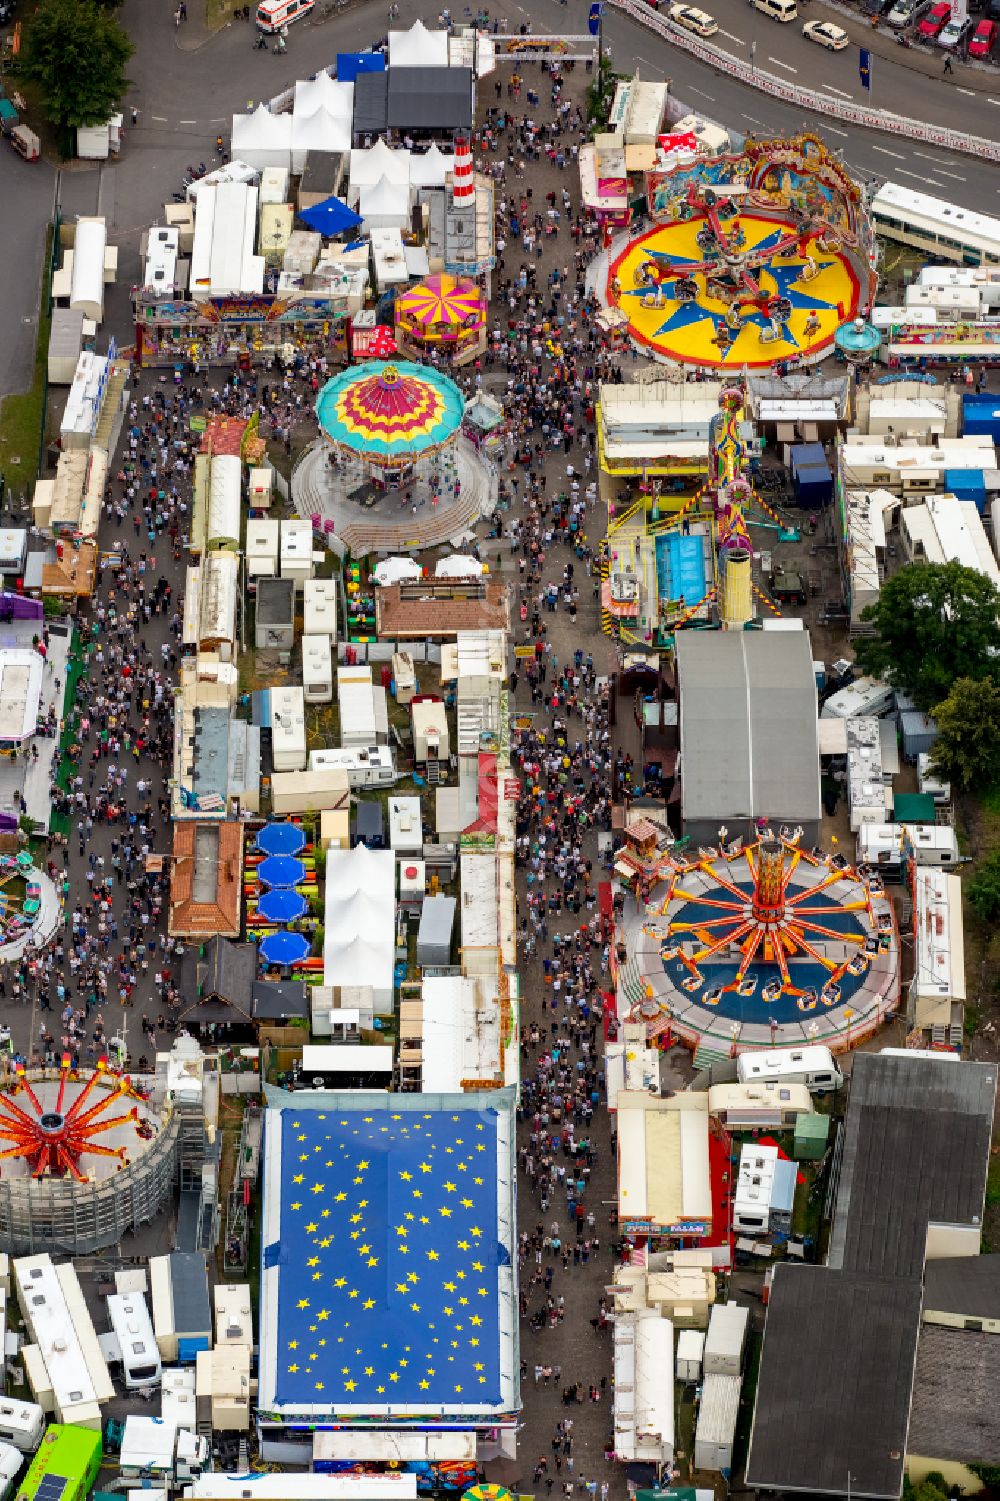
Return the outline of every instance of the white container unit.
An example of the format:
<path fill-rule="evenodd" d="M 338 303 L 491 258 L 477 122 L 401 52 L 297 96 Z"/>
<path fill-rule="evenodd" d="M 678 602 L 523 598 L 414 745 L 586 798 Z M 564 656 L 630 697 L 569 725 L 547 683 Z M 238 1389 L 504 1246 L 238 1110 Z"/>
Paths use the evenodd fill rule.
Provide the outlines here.
<path fill-rule="evenodd" d="M 739 1083 L 749 1083 L 770 1079 L 805 1084 L 812 1094 L 822 1094 L 840 1088 L 843 1082 L 843 1075 L 829 1048 L 822 1045 L 816 1044 L 798 1048 L 778 1048 L 740 1053 L 737 1062 Z M 866 834 L 870 826 L 866 826 L 861 832 Z"/>
<path fill-rule="evenodd" d="M 743 1354 L 748 1330 L 749 1307 L 730 1302 L 725 1304 L 717 1303 L 712 1306 L 704 1350 L 704 1370 L 706 1378 L 711 1374 L 739 1376 L 742 1370 Z"/>
<path fill-rule="evenodd" d="M 676 1347 L 676 1378 L 678 1382 L 687 1383 L 698 1382 L 701 1378 L 706 1332 L 696 1329 L 683 1329 L 678 1332 Z"/>
<path fill-rule="evenodd" d="M 732 1459 L 742 1382 L 740 1375 L 705 1374 L 695 1436 L 694 1466 L 696 1470 L 727 1473 L 732 1469 Z"/>
<path fill-rule="evenodd" d="M 69 303 L 71 309 L 83 312 L 86 317 L 99 324 L 103 321 L 104 307 L 105 264 L 107 245 L 107 231 L 105 218 L 94 216 L 80 216 L 77 221 L 73 250 Z"/>
<path fill-rule="evenodd" d="M 330 703 L 333 698 L 333 667 L 331 641 L 328 635 L 307 635 L 302 637 L 302 667 L 304 698 L 307 703 Z"/>
<path fill-rule="evenodd" d="M 821 718 L 881 717 L 892 712 L 895 704 L 895 690 L 887 683 L 868 677 L 861 677 L 833 694 L 825 701 L 820 712 Z"/>
<path fill-rule="evenodd" d="M 227 1344 L 245 1345 L 252 1348 L 253 1343 L 252 1313 L 250 1288 L 248 1284 L 219 1284 L 214 1287 L 215 1339 L 216 1347 Z"/>
<path fill-rule="evenodd" d="M 337 637 L 338 606 L 337 583 L 333 579 L 310 578 L 305 580 L 303 587 L 304 634 L 310 636 L 326 635 L 335 644 Z"/>
<path fill-rule="evenodd" d="M 307 760 L 304 703 L 304 692 L 302 686 L 291 686 L 270 689 L 270 710 L 273 766 L 276 771 L 300 771 L 306 768 Z"/>
<path fill-rule="evenodd" d="M 188 1367 L 163 1369 L 161 1376 L 161 1418 L 163 1422 L 172 1424 L 178 1432 L 185 1431 L 193 1433 L 197 1431 L 196 1390 L 195 1366 Z"/>
<path fill-rule="evenodd" d="M 18 1448 L 8 1442 L 0 1442 L 0 1501 L 6 1501 L 13 1491 L 16 1480 L 24 1463 L 24 1456 Z"/>
<path fill-rule="evenodd" d="M 57 1421 L 101 1430 L 101 1404 L 113 1399 L 114 1386 L 75 1271 L 70 1262 L 55 1266 L 46 1253 L 15 1260 L 14 1271 L 19 1306 L 33 1344 L 24 1346 L 23 1356 L 30 1386 L 41 1406 L 53 1413 Z"/>
<path fill-rule="evenodd" d="M 37 1403 L 0 1398 L 0 1442 L 12 1445 L 23 1454 L 33 1454 L 37 1449 L 46 1430 L 46 1417 L 43 1408 Z"/>
<path fill-rule="evenodd" d="M 128 1391 L 157 1384 L 161 1374 L 161 1363 L 152 1323 L 144 1296 L 139 1292 L 126 1295 L 115 1294 L 108 1297 L 107 1306 L 109 1320 L 119 1348 L 123 1383 Z"/>
<path fill-rule="evenodd" d="M 374 786 L 391 786 L 395 783 L 397 775 L 391 748 L 385 745 L 364 747 L 358 746 L 317 750 L 309 754 L 309 771 L 316 772 L 342 770 L 346 772 L 351 790 L 357 790 Z"/>
<path fill-rule="evenodd" d="M 247 522 L 245 548 L 247 578 L 251 583 L 261 577 L 277 577 L 279 569 L 280 541 L 280 521 L 266 518 L 249 518 Z"/>
<path fill-rule="evenodd" d="M 174 1320 L 172 1288 L 169 1255 L 150 1257 L 149 1266 L 149 1281 L 153 1331 L 161 1361 L 175 1361 L 178 1357 L 178 1342 Z"/>
<path fill-rule="evenodd" d="M 301 581 L 312 578 L 315 568 L 313 557 L 313 534 L 311 521 L 299 519 L 290 519 L 281 521 L 280 576 Z"/>

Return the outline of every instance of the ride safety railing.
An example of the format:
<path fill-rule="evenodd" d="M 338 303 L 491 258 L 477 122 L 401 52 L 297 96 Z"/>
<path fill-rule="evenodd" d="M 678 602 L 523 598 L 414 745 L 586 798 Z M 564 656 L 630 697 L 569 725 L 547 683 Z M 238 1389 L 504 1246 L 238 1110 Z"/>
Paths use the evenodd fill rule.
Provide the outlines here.
<path fill-rule="evenodd" d="M 608 0 L 612 7 L 719 72 L 793 106 L 821 114 L 831 119 L 992 161 L 1000 162 L 1000 139 L 990 139 L 870 108 L 808 89 L 771 74 L 752 63 L 738 58 L 717 48 L 670 21 L 662 12 L 655 10 L 644 0 Z"/>

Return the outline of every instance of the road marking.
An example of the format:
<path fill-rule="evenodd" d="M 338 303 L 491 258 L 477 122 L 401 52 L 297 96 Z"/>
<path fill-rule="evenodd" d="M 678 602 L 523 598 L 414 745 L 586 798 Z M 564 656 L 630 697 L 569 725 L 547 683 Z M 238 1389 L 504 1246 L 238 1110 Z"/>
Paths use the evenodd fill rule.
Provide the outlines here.
<path fill-rule="evenodd" d="M 966 182 L 967 178 L 963 176 L 944 169 L 945 168 L 939 166 L 937 169 L 941 171 L 941 175 L 962 182 Z"/>
<path fill-rule="evenodd" d="M 720 27 L 718 33 L 724 36 L 742 46 L 746 45 L 743 39 L 728 31 Z"/>
<path fill-rule="evenodd" d="M 898 160 L 906 160 L 905 156 L 882 147 L 874 146 L 871 148 L 875 153 L 883 154 Z"/>
<path fill-rule="evenodd" d="M 987 96 L 987 102 L 993 105 L 1000 106 L 1000 99 Z"/>
<path fill-rule="evenodd" d="M 714 96 L 711 95 L 689 84 L 686 89 L 690 92 L 693 92 L 710 101 L 710 102 L 714 102 Z"/>
<path fill-rule="evenodd" d="M 823 84 L 822 88 L 845 99 L 850 100 L 852 96 L 844 91 L 843 91 L 828 84 Z"/>
<path fill-rule="evenodd" d="M 197 124 L 197 121 L 193 119 L 187 120 L 181 120 L 179 123 L 183 126 L 192 126 Z"/>
<path fill-rule="evenodd" d="M 956 86 L 958 92 L 969 97 L 976 97 L 975 91 Z"/>
<path fill-rule="evenodd" d="M 913 155 L 920 158 L 931 162 L 937 165 L 941 165 L 941 158 L 936 158 L 926 153 L 914 149 Z"/>
<path fill-rule="evenodd" d="M 792 74 L 796 74 L 798 70 L 785 62 L 770 55 L 768 58 L 772 63 L 785 69 Z"/>
<path fill-rule="evenodd" d="M 756 125 L 760 125 L 761 121 L 757 117 L 753 117 L 748 115 L 744 115 L 744 119 L 751 123 Z M 996 190 L 1000 193 L 1000 188 Z"/>
<path fill-rule="evenodd" d="M 154 121 L 158 123 L 167 123 L 167 117 L 162 117 L 153 115 L 149 118 Z"/>
<path fill-rule="evenodd" d="M 828 124 L 824 123 L 822 128 L 831 133 L 837 134 L 839 136 L 846 138 L 848 137 L 848 132 L 839 129 Z"/>
<path fill-rule="evenodd" d="M 897 169 L 897 174 L 908 176 L 922 182 L 934 187 L 942 187 L 943 185 L 932 179 L 928 179 L 923 175 L 904 169 Z"/>

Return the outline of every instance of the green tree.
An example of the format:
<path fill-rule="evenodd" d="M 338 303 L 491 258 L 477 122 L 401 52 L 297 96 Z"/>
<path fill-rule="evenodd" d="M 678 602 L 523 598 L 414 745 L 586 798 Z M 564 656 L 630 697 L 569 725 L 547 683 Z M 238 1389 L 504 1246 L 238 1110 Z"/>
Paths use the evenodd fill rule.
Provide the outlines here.
<path fill-rule="evenodd" d="M 979 862 L 974 876 L 965 885 L 968 898 L 973 909 L 981 920 L 988 924 L 994 923 L 1000 915 L 1000 851 L 994 851 Z"/>
<path fill-rule="evenodd" d="M 79 126 L 103 124 L 114 114 L 128 83 L 124 70 L 134 47 L 111 10 L 90 0 L 45 0 L 32 17 L 26 41 L 25 74 L 40 85 L 48 117 L 64 135 L 64 149 L 70 146 L 70 131 Z"/>
<path fill-rule="evenodd" d="M 932 768 L 935 773 L 964 791 L 976 788 L 989 788 L 1000 784 L 1000 685 L 992 678 L 974 679 L 962 678 L 955 682 L 946 698 L 934 708 L 933 715 L 939 732 L 932 751 Z"/>
<path fill-rule="evenodd" d="M 918 563 L 904 567 L 884 584 L 877 604 L 866 608 L 862 617 L 874 625 L 875 633 L 856 642 L 856 659 L 861 671 L 890 681 L 907 691 L 921 708 L 928 711 L 945 699 L 958 678 L 1000 677 L 1000 596 L 992 583 L 981 574 L 954 561 L 943 564 Z"/>

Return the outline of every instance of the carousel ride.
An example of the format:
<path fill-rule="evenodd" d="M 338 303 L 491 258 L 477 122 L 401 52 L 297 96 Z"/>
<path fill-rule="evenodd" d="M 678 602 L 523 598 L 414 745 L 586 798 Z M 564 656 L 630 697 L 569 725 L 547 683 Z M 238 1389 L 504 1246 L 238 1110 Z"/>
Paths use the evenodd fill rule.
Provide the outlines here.
<path fill-rule="evenodd" d="M 493 484 L 489 468 L 461 432 L 466 403 L 458 384 L 434 366 L 396 360 L 363 362 L 341 371 L 324 385 L 315 404 L 321 436 L 303 458 L 293 474 L 292 495 L 298 514 L 311 518 L 315 528 L 335 550 L 361 555 L 372 551 L 408 551 L 436 545 L 462 532 L 493 504 Z"/>
<path fill-rule="evenodd" d="M 869 868 L 852 866 L 843 855 L 801 845 L 801 830 L 783 827 L 777 835 L 766 827 L 753 842 L 727 841 L 727 829 L 720 829 L 718 846 L 701 848 L 687 857 L 675 849 L 648 859 L 641 880 L 627 863 L 617 872 L 630 892 L 624 903 L 619 938 L 619 1010 L 625 1020 L 643 1022 L 650 1039 L 668 1033 L 693 1045 L 731 1049 L 818 1041 L 843 1051 L 873 1033 L 897 1004 L 899 992 L 898 936 L 893 910 L 879 875 Z"/>
<path fill-rule="evenodd" d="M 0 962 L 17 958 L 33 943 L 40 945 L 46 942 L 55 930 L 62 916 L 58 894 L 52 880 L 35 865 L 30 854 L 23 852 L 0 855 Z"/>
<path fill-rule="evenodd" d="M 19 1064 L 12 1082 L 0 1092 L 0 1143 L 7 1143 L 0 1152 L 0 1177 L 65 1178 L 85 1185 L 115 1173 L 131 1161 L 137 1144 L 148 1142 L 156 1135 L 156 1117 L 147 1104 L 147 1097 L 126 1074 L 119 1073 L 100 1060 L 93 1070 L 73 1069 L 69 1055 L 64 1055 L 58 1070 L 27 1070 Z"/>
<path fill-rule="evenodd" d="M 838 328 L 874 299 L 874 243 L 858 190 L 841 165 L 814 137 L 800 137 L 788 142 L 749 143 L 743 154 L 681 164 L 672 161 L 647 176 L 647 198 L 656 227 L 629 241 L 609 266 L 605 302 L 625 316 L 631 337 L 656 359 L 711 368 L 742 367 L 761 368 L 792 359 L 806 363 L 829 352 Z"/>

